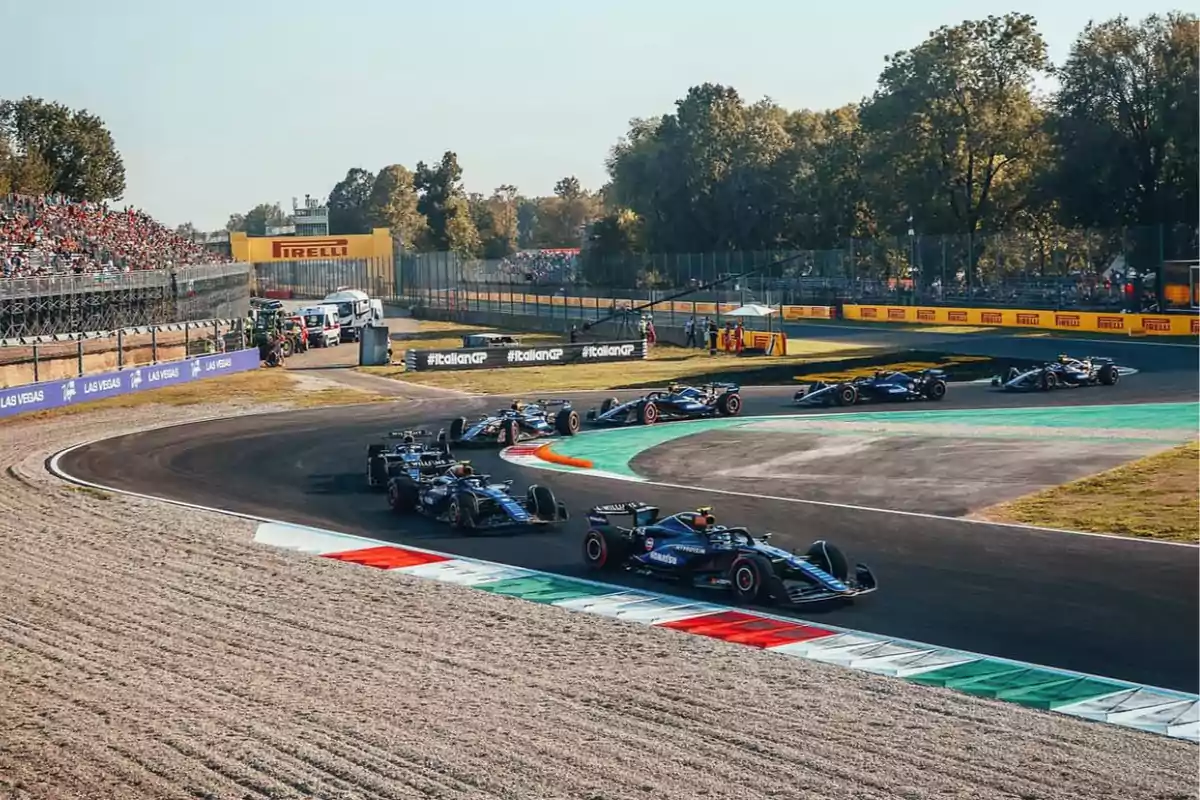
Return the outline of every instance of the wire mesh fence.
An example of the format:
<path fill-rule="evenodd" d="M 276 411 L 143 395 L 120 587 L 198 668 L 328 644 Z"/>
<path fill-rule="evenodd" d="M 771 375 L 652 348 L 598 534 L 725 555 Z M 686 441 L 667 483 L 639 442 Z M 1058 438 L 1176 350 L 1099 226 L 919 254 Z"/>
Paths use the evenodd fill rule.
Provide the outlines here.
<path fill-rule="evenodd" d="M 203 319 L 237 317 L 246 313 L 250 295 L 250 266 L 246 264 L 221 264 L 165 270 L 152 270 L 124 273 L 92 273 L 19 278 L 0 280 L 0 338 L 14 338 L 91 331 L 98 331 Z"/>

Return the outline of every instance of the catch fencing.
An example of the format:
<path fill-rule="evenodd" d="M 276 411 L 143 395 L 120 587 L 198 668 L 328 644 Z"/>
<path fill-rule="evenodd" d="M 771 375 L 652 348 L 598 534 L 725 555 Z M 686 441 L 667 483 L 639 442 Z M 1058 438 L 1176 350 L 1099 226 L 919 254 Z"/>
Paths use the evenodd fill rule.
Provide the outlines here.
<path fill-rule="evenodd" d="M 1148 226 L 1107 230 L 1063 230 L 944 236 L 920 235 L 845 240 L 843 247 L 827 250 L 786 250 L 604 256 L 586 252 L 574 256 L 558 251 L 521 253 L 503 260 L 467 259 L 450 253 L 398 254 L 395 283 L 402 300 L 418 305 L 443 306 L 447 295 L 456 291 L 627 300 L 637 305 L 758 269 L 757 273 L 687 297 L 700 302 L 778 305 L 836 305 L 843 302 L 1113 311 L 1156 304 L 1161 309 L 1195 309 L 1200 291 L 1200 230 L 1193 226 Z"/>
<path fill-rule="evenodd" d="M 235 263 L 187 267 L 170 270 L 150 270 L 125 273 L 92 273 L 6 279 L 0 279 L 0 338 L 8 339 L 162 324 L 222 317 L 239 317 L 247 312 L 250 295 L 251 265 Z"/>

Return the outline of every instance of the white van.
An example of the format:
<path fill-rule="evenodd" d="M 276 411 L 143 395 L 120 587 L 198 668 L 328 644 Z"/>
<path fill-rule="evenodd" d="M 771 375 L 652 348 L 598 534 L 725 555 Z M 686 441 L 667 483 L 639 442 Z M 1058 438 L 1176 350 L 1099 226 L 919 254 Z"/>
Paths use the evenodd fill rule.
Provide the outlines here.
<path fill-rule="evenodd" d="M 333 304 L 337 306 L 342 338 L 345 341 L 354 341 L 360 339 L 360 328 L 382 323 L 383 317 L 382 301 L 373 300 L 364 292 L 339 286 L 337 291 L 330 294 L 321 302 L 325 304 Z"/>
<path fill-rule="evenodd" d="M 320 305 L 301 308 L 297 313 L 303 317 L 306 331 L 310 346 L 327 347 L 332 345 L 336 346 L 341 342 L 342 332 L 337 306 L 329 304 Z"/>

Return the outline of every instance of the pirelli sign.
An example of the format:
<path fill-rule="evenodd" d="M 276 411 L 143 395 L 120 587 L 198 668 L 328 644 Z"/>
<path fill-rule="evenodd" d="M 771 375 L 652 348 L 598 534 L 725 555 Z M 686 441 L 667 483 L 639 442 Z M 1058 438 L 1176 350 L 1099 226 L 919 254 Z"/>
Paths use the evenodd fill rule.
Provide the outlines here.
<path fill-rule="evenodd" d="M 315 239 L 307 237 L 290 241 L 286 239 L 276 239 L 271 242 L 273 259 L 280 260 L 294 260 L 340 258 L 349 257 L 349 238 L 333 238 Z"/>

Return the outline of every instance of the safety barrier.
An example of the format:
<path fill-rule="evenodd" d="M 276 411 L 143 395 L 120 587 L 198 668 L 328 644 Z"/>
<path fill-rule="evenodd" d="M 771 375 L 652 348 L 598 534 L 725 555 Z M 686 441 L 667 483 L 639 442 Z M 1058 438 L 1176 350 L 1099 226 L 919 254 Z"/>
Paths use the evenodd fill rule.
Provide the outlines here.
<path fill-rule="evenodd" d="M 740 353 L 747 350 L 760 350 L 769 356 L 782 356 L 787 354 L 787 339 L 786 334 L 779 332 L 768 332 L 745 330 L 741 331 L 740 342 L 737 329 L 727 328 L 719 331 L 717 339 L 717 351 Z"/>
<path fill-rule="evenodd" d="M 257 348 L 194 358 L 83 377 L 24 385 L 0 390 L 0 418 L 27 412 L 79 405 L 88 402 L 255 369 L 261 365 Z"/>
<path fill-rule="evenodd" d="M 467 308 L 483 303 L 493 303 L 502 306 L 522 306 L 576 308 L 605 312 L 611 309 L 631 308 L 643 302 L 619 298 L 570 296 L 558 294 L 549 295 L 514 292 L 480 292 L 460 290 L 452 292 L 442 290 L 436 299 L 444 304 Z M 695 302 L 691 301 L 663 301 L 654 306 L 654 311 L 689 316 L 713 316 L 727 314 L 741 307 L 740 303 Z M 812 319 L 836 319 L 836 309 L 831 306 L 809 306 L 785 305 L 778 308 L 783 319 L 789 321 Z"/>
<path fill-rule="evenodd" d="M 1158 336 L 1194 336 L 1200 334 L 1200 316 L 1133 313 L 1129 314 L 1073 311 L 959 308 L 910 306 L 846 305 L 842 307 L 844 319 L 871 322 L 913 323 L 937 325 L 966 325 L 986 327 L 1011 327 L 1034 328 L 1062 331 Z"/>
<path fill-rule="evenodd" d="M 410 371 L 432 371 L 469 370 L 562 365 L 582 363 L 603 363 L 641 360 L 647 358 L 647 342 L 643 340 L 600 342 L 581 344 L 561 344 L 529 347 L 525 346 L 444 349 L 440 350 L 408 350 L 405 355 L 405 370 Z"/>

